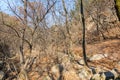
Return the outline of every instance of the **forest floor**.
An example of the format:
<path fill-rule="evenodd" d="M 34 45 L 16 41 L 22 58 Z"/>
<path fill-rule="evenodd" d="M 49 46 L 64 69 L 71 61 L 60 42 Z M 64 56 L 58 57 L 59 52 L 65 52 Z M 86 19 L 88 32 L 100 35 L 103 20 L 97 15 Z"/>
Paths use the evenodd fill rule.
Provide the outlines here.
<path fill-rule="evenodd" d="M 98 67 L 98 66 L 102 68 L 105 67 L 106 69 L 110 69 L 110 70 L 115 68 L 119 70 L 120 72 L 120 40 L 118 39 L 114 40 L 110 40 L 104 41 L 98 43 L 92 44 L 88 44 L 87 47 L 87 55 L 90 56 L 97 54 L 103 54 L 103 55 L 107 54 L 107 57 L 106 57 L 102 59 L 90 62 L 88 63 L 92 66 L 94 66 Z"/>
<path fill-rule="evenodd" d="M 86 51 L 87 49 L 87 54 L 88 58 L 90 58 L 95 55 L 98 54 L 103 54 L 103 55 L 107 54 L 107 56 L 98 60 L 88 61 L 89 66 L 92 67 L 99 68 L 101 70 L 107 71 L 111 71 L 113 69 L 117 69 L 119 73 L 120 71 L 120 40 L 116 39 L 114 40 L 110 40 L 102 41 L 97 43 L 91 44 L 87 44 L 86 49 L 87 47 Z M 64 57 L 61 63 L 63 63 L 63 65 L 64 69 L 73 70 L 73 69 L 76 70 L 71 66 L 77 66 L 78 69 L 81 66 L 79 65 L 78 67 L 78 65 L 71 62 L 69 62 L 68 57 L 67 58 L 66 54 L 62 53 L 60 55 L 59 53 L 59 58 L 60 56 Z M 38 66 L 34 66 L 34 69 L 38 67 L 39 68 L 41 68 L 38 70 L 42 70 L 43 67 L 43 71 L 47 64 L 42 66 L 41 63 L 51 62 L 50 61 L 51 61 L 51 57 L 49 55 L 48 57 L 46 56 L 47 57 L 42 59 L 42 57 L 40 61 L 39 59 L 39 64 L 37 63 Z M 79 45 L 78 47 L 75 47 L 73 53 L 74 51 L 75 56 L 76 54 L 75 59 L 79 61 L 80 60 L 82 59 L 82 49 Z M 39 73 L 33 73 L 33 72 L 29 75 L 34 74 L 31 76 L 33 76 L 31 80 L 32 80 L 36 79 L 34 78 L 40 75 L 36 75 Z M 52 69 L 53 66 L 56 66 L 57 62 L 56 65 L 53 60 L 53 63 L 50 64 L 53 64 L 49 66 L 51 66 L 50 68 Z M 43 80 L 41 79 L 45 76 L 41 76 L 38 80 Z M 55 70 L 56 72 L 57 68 L 53 68 L 54 69 L 53 71 Z M 77 73 L 78 70 L 77 69 L 75 73 Z M 69 78 L 68 78 L 64 80 L 69 80 Z M 43 74 L 47 74 L 46 72 Z M 72 74 L 70 73 L 69 73 L 70 75 Z M 67 74 L 66 74 L 67 76 L 69 75 Z M 50 71 L 51 73 L 51 69 Z M 99 55 L 98 56 L 99 58 Z M 96 57 L 95 58 L 96 60 Z M 66 66 L 67 65 L 69 66 Z"/>

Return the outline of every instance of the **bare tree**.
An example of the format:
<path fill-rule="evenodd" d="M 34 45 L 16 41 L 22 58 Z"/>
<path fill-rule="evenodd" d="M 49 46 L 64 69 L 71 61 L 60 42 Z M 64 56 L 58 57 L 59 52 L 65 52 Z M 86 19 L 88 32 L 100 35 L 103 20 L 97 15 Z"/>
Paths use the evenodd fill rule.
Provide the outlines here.
<path fill-rule="evenodd" d="M 115 13 L 114 2 L 115 1 L 111 0 L 109 2 L 105 0 L 91 0 L 85 9 L 87 13 L 87 18 L 88 22 L 86 23 L 92 23 L 95 25 L 92 25 L 90 30 L 89 31 L 93 32 L 93 37 L 94 37 L 98 40 L 104 39 L 102 40 L 110 38 L 110 34 L 111 32 L 109 31 L 111 27 L 109 26 L 116 24 L 117 19 Z M 104 6 L 104 8 L 102 7 L 100 6 Z"/>
<path fill-rule="evenodd" d="M 21 67 L 21 69 L 19 75 L 18 75 L 18 78 L 23 74 L 26 79 L 26 80 L 28 80 L 28 77 L 27 74 L 30 68 L 30 69 L 32 64 L 33 64 L 34 60 L 36 57 L 33 57 L 31 58 L 31 55 L 30 58 L 28 59 L 25 58 L 25 54 L 24 52 L 26 47 L 26 42 L 29 47 L 30 50 L 30 54 L 32 52 L 33 45 L 35 44 L 36 40 L 40 42 L 40 39 L 45 41 L 43 43 L 45 43 L 45 42 L 47 43 L 46 41 L 47 41 L 47 38 L 45 36 L 46 35 L 45 31 L 42 31 L 43 29 L 45 30 L 45 29 L 44 29 L 45 27 L 44 27 L 45 25 L 43 26 L 43 28 L 42 28 L 43 23 L 45 23 L 45 17 L 46 17 L 46 15 L 49 13 L 50 10 L 51 10 L 51 8 L 55 5 L 56 1 L 52 1 L 51 2 L 48 0 L 48 2 L 46 3 L 47 7 L 43 9 L 43 5 L 41 4 L 41 2 L 39 2 L 37 3 L 37 2 L 34 2 L 34 4 L 31 2 L 27 0 L 21 0 L 24 6 L 21 8 L 21 11 L 23 11 L 23 13 L 19 14 L 20 13 L 19 10 L 20 9 L 18 5 L 17 7 L 14 6 L 14 7 L 11 6 L 11 3 L 9 1 L 7 1 L 8 5 L 10 9 L 15 15 L 18 19 L 20 21 L 21 25 L 23 26 L 21 27 L 21 32 L 18 31 L 18 30 L 15 29 L 15 28 L 14 29 L 12 25 L 6 24 L 3 19 L 3 20 L 4 25 L 6 25 L 7 27 L 9 27 L 16 32 L 15 33 L 19 39 L 21 40 L 21 42 L 20 41 L 21 45 L 20 45 L 20 55 L 19 56 L 20 56 L 20 64 L 22 65 L 20 67 Z M 28 33 L 28 30 L 31 30 L 31 33 Z M 31 26 L 32 28 L 29 27 L 29 24 L 31 24 L 32 26 Z M 39 35 L 40 33 L 42 33 L 42 35 Z M 39 30 L 42 31 L 42 32 L 39 32 Z M 44 34 L 42 32 L 44 32 Z M 28 38 L 30 36 L 30 38 Z M 38 38 L 39 40 L 37 40 Z M 36 9 L 38 9 L 36 10 Z M 44 10 L 44 11 L 43 11 Z M 18 12 L 17 11 L 18 11 Z M 28 19 L 29 18 L 29 19 Z M 41 30 L 40 29 L 41 29 Z M 47 31 L 47 30 L 46 30 Z M 42 45 L 41 46 L 42 46 Z"/>

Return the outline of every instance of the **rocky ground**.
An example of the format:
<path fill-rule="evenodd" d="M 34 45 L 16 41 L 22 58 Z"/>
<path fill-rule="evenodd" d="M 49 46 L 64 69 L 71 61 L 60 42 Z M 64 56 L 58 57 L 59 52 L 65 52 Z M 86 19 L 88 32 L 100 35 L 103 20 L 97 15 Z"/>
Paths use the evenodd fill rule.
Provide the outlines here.
<path fill-rule="evenodd" d="M 120 43 L 120 40 L 107 40 L 109 41 L 99 42 L 101 43 L 89 44 L 87 46 L 87 50 L 88 60 L 89 58 L 88 63 L 91 68 L 91 69 L 88 68 L 83 66 L 84 64 L 81 53 L 77 53 L 80 52 L 81 52 L 81 48 L 78 48 L 76 52 L 74 50 L 74 53 L 75 61 L 68 57 L 69 56 L 63 53 L 58 53 L 59 55 L 59 63 L 52 65 L 49 71 L 50 76 L 46 73 L 37 80 L 45 80 L 42 78 L 45 78 L 47 80 L 90 80 L 91 77 L 93 77 L 93 80 L 110 80 L 107 78 L 111 78 L 113 80 L 112 78 L 118 77 L 120 72 L 120 45 L 119 47 Z M 97 72 L 95 73 L 97 74 L 93 74 L 93 71 Z M 115 79 L 118 80 L 120 79 Z"/>
<path fill-rule="evenodd" d="M 119 65 L 120 61 L 120 56 L 119 58 L 120 54 L 120 40 L 109 40 L 104 42 L 103 42 L 92 45 L 88 45 L 87 51 L 88 53 L 88 55 L 92 56 L 91 59 L 93 59 L 91 63 L 89 63 L 96 66 L 107 67 L 105 68 L 110 69 L 117 68 L 120 72 L 120 63 Z"/>
<path fill-rule="evenodd" d="M 54 57 L 50 56 L 46 56 L 43 58 L 42 58 L 35 62 L 33 66 L 31 71 L 28 73 L 29 75 L 30 80 L 91 80 L 89 79 L 94 80 L 120 80 L 120 79 L 117 79 L 117 77 L 120 77 L 120 44 L 120 40 L 107 40 L 109 41 L 99 42 L 101 43 L 88 44 L 87 47 L 88 65 L 89 63 L 90 68 L 85 67 L 81 52 L 81 48 L 76 47 L 73 52 L 74 58 L 70 58 L 68 55 L 61 52 L 57 52 L 59 53 L 55 55 L 59 55 L 58 58 L 53 60 Z M 0 74 L 0 80 L 5 76 L 5 72 L 1 69 Z M 0 67 L 2 67 L 3 63 L 4 62 L 0 62 Z M 20 79 L 23 80 L 25 79 Z M 9 80 L 8 78 L 7 80 Z M 14 80 L 16 80 L 15 78 Z"/>

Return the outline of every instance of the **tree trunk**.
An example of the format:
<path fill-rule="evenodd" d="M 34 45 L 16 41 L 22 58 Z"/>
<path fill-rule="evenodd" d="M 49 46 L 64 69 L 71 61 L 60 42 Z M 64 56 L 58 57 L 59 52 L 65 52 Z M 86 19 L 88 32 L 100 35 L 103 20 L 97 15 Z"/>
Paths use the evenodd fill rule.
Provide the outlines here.
<path fill-rule="evenodd" d="M 81 5 L 80 3 L 81 11 L 80 9 L 81 13 L 82 23 L 82 43 L 83 55 L 85 66 L 89 67 L 88 66 L 87 59 L 86 50 L 86 46 L 85 33 L 85 21 L 83 8 L 83 1 L 81 0 Z"/>
<path fill-rule="evenodd" d="M 27 0 L 25 0 L 23 1 L 24 5 L 24 24 L 25 26 L 23 30 L 21 42 L 20 51 L 20 63 L 23 64 L 25 63 L 24 56 L 24 39 L 25 41 L 24 37 L 25 39 L 25 34 L 27 23 Z"/>
<path fill-rule="evenodd" d="M 25 42 L 24 44 L 25 40 L 25 35 L 27 24 L 27 1 L 29 0 L 25 0 L 23 1 L 24 5 L 24 26 L 22 36 L 21 42 L 20 51 L 20 53 L 21 51 L 20 56 L 21 70 L 19 74 L 18 75 L 18 80 L 22 80 L 21 79 L 25 80 L 29 80 L 28 76 L 25 65 L 26 65 L 26 63 L 24 57 L 24 46 Z"/>
<path fill-rule="evenodd" d="M 72 48 L 72 41 L 71 37 L 70 28 L 68 21 L 68 12 L 66 7 L 65 2 L 66 1 L 62 0 L 62 4 L 64 9 L 65 15 L 65 20 L 66 24 L 65 22 L 66 33 L 67 32 L 66 39 L 67 51 L 66 49 L 68 56 L 69 54 L 69 57 L 73 58 L 72 51 L 71 52 Z"/>

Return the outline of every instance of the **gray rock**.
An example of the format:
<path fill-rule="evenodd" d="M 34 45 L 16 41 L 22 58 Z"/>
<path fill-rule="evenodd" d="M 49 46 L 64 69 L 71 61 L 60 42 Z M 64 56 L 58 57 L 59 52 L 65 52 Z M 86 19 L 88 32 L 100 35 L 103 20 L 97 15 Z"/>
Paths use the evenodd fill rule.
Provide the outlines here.
<path fill-rule="evenodd" d="M 120 61 L 117 63 L 120 64 Z"/>
<path fill-rule="evenodd" d="M 52 74 L 54 79 L 57 80 L 59 79 L 63 70 L 63 66 L 59 64 L 55 65 L 51 68 L 51 74 Z"/>
<path fill-rule="evenodd" d="M 86 68 L 82 68 L 81 70 L 80 68 L 79 76 L 81 79 L 82 80 L 89 80 L 91 76 L 92 72 L 90 69 Z"/>
<path fill-rule="evenodd" d="M 92 80 L 105 80 L 105 75 L 103 74 L 99 74 L 97 73 L 96 75 L 95 73 L 91 79 Z"/>
<path fill-rule="evenodd" d="M 90 59 L 90 61 L 99 60 L 100 60 L 108 56 L 108 54 L 97 54 L 93 55 Z"/>
<path fill-rule="evenodd" d="M 93 75 L 91 79 L 92 80 L 117 80 L 117 79 L 119 76 L 116 70 L 117 69 L 112 69 L 114 70 L 104 72 L 100 72 L 96 74 Z"/>
<path fill-rule="evenodd" d="M 42 79 L 45 80 L 52 80 L 49 76 L 46 76 Z"/>
<path fill-rule="evenodd" d="M 82 58 L 80 61 L 79 59 L 79 64 L 84 65 L 84 60 Z"/>
<path fill-rule="evenodd" d="M 0 71 L 0 80 L 4 80 L 3 79 L 5 75 L 6 74 L 2 71 Z"/>
<path fill-rule="evenodd" d="M 119 77 L 119 74 L 117 69 L 114 69 L 110 71 L 113 73 L 115 79 Z"/>
<path fill-rule="evenodd" d="M 63 75 L 63 79 L 66 80 L 82 80 L 78 77 L 80 76 L 76 73 L 76 71 L 72 69 L 68 71 L 65 71 L 64 69 Z M 60 80 L 61 80 L 61 79 L 60 78 Z"/>

